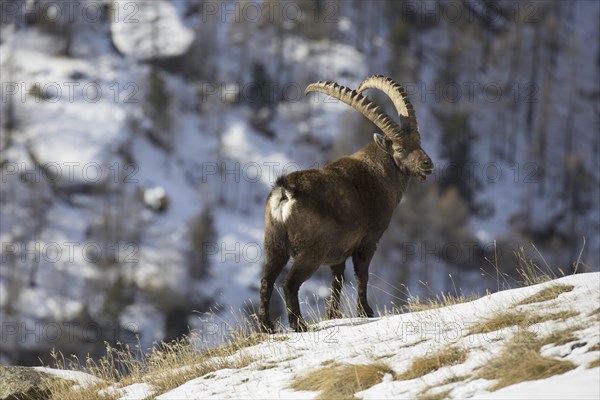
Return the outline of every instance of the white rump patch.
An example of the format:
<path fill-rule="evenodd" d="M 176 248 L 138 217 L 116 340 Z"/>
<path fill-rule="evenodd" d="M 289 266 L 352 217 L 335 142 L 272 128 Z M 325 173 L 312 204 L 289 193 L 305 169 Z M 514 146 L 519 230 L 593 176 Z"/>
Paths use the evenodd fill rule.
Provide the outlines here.
<path fill-rule="evenodd" d="M 289 217 L 291 213 L 294 202 L 289 192 L 285 191 L 285 198 L 283 198 L 284 189 L 280 188 L 273 192 L 269 200 L 269 205 L 270 211 L 272 218 L 280 222 L 285 222 Z"/>

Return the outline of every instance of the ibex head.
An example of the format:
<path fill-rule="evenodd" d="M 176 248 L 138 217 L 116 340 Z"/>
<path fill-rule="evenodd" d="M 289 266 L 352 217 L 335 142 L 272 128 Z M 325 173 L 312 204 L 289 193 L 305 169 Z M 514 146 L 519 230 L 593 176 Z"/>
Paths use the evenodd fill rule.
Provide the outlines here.
<path fill-rule="evenodd" d="M 307 87 L 306 93 L 318 91 L 338 99 L 349 105 L 360 112 L 382 130 L 383 134 L 374 134 L 374 141 L 380 148 L 392 157 L 397 167 L 404 173 L 425 180 L 426 176 L 433 172 L 433 164 L 430 158 L 421 147 L 419 133 L 414 110 L 403 87 L 389 78 L 379 75 L 375 75 L 364 80 L 355 91 L 331 82 L 317 82 Z M 369 88 L 378 89 L 386 93 L 393 103 L 400 118 L 401 125 L 396 124 L 379 106 L 375 106 L 371 101 L 360 93 Z"/>

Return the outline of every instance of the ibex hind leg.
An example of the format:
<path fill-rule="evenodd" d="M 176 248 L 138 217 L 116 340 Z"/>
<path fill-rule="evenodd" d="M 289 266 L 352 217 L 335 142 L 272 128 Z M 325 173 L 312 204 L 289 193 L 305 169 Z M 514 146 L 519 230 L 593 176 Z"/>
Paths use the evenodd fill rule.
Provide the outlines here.
<path fill-rule="evenodd" d="M 275 281 L 282 271 L 289 260 L 289 256 L 286 251 L 285 247 L 269 243 L 266 239 L 265 244 L 265 263 L 261 280 L 260 297 L 260 304 L 258 316 L 260 328 L 263 332 L 274 333 L 274 327 L 270 317 L 270 302 Z"/>
<path fill-rule="evenodd" d="M 357 311 L 360 316 L 365 316 L 370 318 L 374 316 L 374 313 L 367 301 L 367 287 L 369 275 L 369 266 L 376 249 L 376 244 L 367 244 L 355 251 L 352 258 L 354 266 L 356 280 L 358 288 L 358 296 Z"/>
<path fill-rule="evenodd" d="M 298 292 L 301 285 L 314 274 L 321 264 L 322 256 L 317 252 L 311 251 L 300 254 L 295 258 L 291 269 L 285 278 L 282 285 L 284 290 L 287 309 L 288 309 L 288 320 L 290 328 L 297 332 L 307 331 L 307 326 L 301 314 L 298 297 Z"/>
<path fill-rule="evenodd" d="M 332 281 L 332 293 L 326 313 L 326 317 L 329 319 L 341 318 L 342 314 L 340 308 L 340 297 L 344 282 L 344 277 L 345 261 L 341 263 L 336 265 L 331 265 Z"/>

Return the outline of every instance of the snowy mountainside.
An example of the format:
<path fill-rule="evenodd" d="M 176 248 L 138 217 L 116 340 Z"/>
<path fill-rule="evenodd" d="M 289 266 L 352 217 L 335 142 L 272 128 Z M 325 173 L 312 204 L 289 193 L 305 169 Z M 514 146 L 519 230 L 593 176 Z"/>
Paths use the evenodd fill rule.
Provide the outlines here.
<path fill-rule="evenodd" d="M 218 2 L 158 1 L 154 2 L 114 1 L 116 16 L 77 20 L 65 29 L 31 15 L 1 24 L 0 47 L 3 90 L 0 164 L 2 168 L 0 223 L 0 318 L 16 330 L 2 339 L 0 363 L 36 365 L 54 346 L 81 357 L 102 355 L 104 340 L 139 342 L 144 349 L 161 339 L 171 339 L 204 325 L 203 313 L 211 309 L 230 322 L 254 310 L 262 267 L 263 202 L 277 174 L 320 165 L 367 144 L 374 128 L 344 104 L 302 94 L 307 84 L 317 80 L 335 80 L 354 89 L 365 76 L 382 72 L 407 85 L 418 117 L 425 150 L 435 159 L 438 172 L 426 183 L 413 182 L 399 211 L 419 218 L 394 220 L 372 263 L 370 299 L 380 310 L 407 299 L 407 294 L 431 294 L 457 287 L 468 294 L 495 290 L 497 282 L 481 274 L 484 257 L 452 257 L 451 250 L 488 249 L 498 240 L 524 242 L 540 237 L 553 252 L 549 264 L 567 269 L 577 258 L 582 234 L 589 238 L 582 259 L 593 271 L 598 269 L 597 169 L 598 150 L 591 133 L 597 125 L 597 96 L 591 83 L 597 75 L 597 4 L 580 2 L 551 9 L 534 3 L 535 16 L 551 15 L 548 24 L 508 21 L 506 31 L 493 34 L 471 21 L 465 26 L 443 17 L 434 24 L 408 9 L 390 10 L 397 2 L 319 2 L 325 7 L 317 14 L 311 2 L 290 2 L 309 7 L 304 14 L 323 18 L 320 24 L 286 20 L 269 25 L 207 11 Z M 453 163 L 471 163 L 480 178 L 487 165 L 501 169 L 501 179 L 479 181 L 473 202 L 489 212 L 468 214 L 459 228 L 450 217 L 437 232 L 424 217 L 435 214 L 444 197 L 438 188 Z M 324 268 L 301 288 L 302 309 L 321 306 L 328 295 L 329 272 Z M 456 133 L 462 146 L 472 142 L 469 160 L 450 160 L 442 140 L 445 129 Z M 538 175 L 530 182 L 526 163 L 547 159 L 545 193 L 541 193 Z M 43 332 L 47 326 L 60 326 L 60 343 L 27 332 Z M 443 0 L 419 4 L 425 16 L 443 8 Z M 508 87 L 499 101 L 481 87 L 486 85 Z M 413 195 L 420 202 L 432 205 L 425 213 L 408 209 Z M 533 104 L 523 101 L 523 91 L 533 83 L 538 90 Z M 75 3 L 74 7 L 98 3 L 108 14 L 111 1 Z M 231 7 L 249 11 L 255 2 L 232 2 Z M 451 95 L 454 82 L 464 91 L 456 102 Z M 475 132 L 469 141 L 456 132 L 466 127 Z M 465 208 L 463 199 L 447 207 L 453 212 Z M 257 85 L 269 93 L 253 102 Z M 472 99 L 466 90 L 473 81 L 479 84 Z M 452 131 L 455 113 L 466 122 Z M 569 144 L 574 154 L 554 154 Z M 558 44 L 543 38 L 556 32 Z M 503 259 L 499 267 L 511 266 L 511 260 Z M 26 1 L 27 8 L 46 2 Z M 63 4 L 49 1 L 48 9 Z M 272 88 L 286 89 L 273 95 Z M 452 234 L 463 229 L 464 237 Z"/>
<path fill-rule="evenodd" d="M 306 115 L 319 109 L 323 104 L 304 102 L 304 79 L 293 75 L 289 101 L 277 103 L 271 129 L 277 135 L 274 141 L 249 123 L 255 110 L 245 105 L 242 82 L 231 81 L 235 72 L 224 70 L 219 82 L 191 82 L 179 75 L 167 73 L 135 60 L 148 52 L 148 42 L 136 46 L 137 36 L 131 38 L 118 19 L 110 25 L 116 46 L 126 57 L 108 50 L 110 35 L 105 24 L 81 24 L 83 37 L 74 37 L 73 57 L 56 56 L 60 44 L 35 27 L 15 31 L 3 25 L 2 62 L 9 79 L 15 82 L 15 112 L 19 125 L 6 137 L 8 145 L 2 151 L 3 172 L 1 221 L 2 257 L 0 288 L 3 321 L 38 329 L 48 320 L 78 326 L 77 338 L 86 335 L 82 326 L 89 323 L 109 340 L 128 340 L 137 335 L 144 349 L 161 339 L 172 338 L 203 323 L 192 310 L 225 309 L 225 316 L 255 297 L 262 263 L 263 203 L 277 175 L 327 162 L 327 154 L 318 148 L 329 146 L 340 130 L 332 127 L 347 108 L 333 103 L 313 124 L 326 133 L 313 144 L 297 133 L 301 124 L 305 136 L 312 127 L 306 124 Z M 299 41 L 297 47 L 284 49 L 295 62 L 310 56 L 319 62 L 301 74 L 332 78 L 344 71 L 344 83 L 355 86 L 367 72 L 362 55 L 349 45 Z M 26 354 L 48 353 L 51 343 L 19 333 L 8 336 L 2 347 L 13 350 L 2 354 L 3 362 L 35 363 Z M 142 200 L 158 190 L 169 197 L 165 211 L 152 210 Z M 73 342 L 69 351 L 96 353 L 101 341 L 90 347 Z M 179 328 L 168 333 L 168 313 L 179 315 Z M 169 26 L 176 25 L 177 12 L 163 1 L 159 7 L 168 7 Z M 140 24 L 149 25 L 154 9 L 147 6 Z M 193 243 L 195 229 L 207 231 Z M 346 59 L 353 59 L 353 71 L 347 71 Z M 268 58 L 272 45 L 259 49 Z M 187 36 L 186 26 L 172 28 Z M 306 290 L 313 291 L 321 286 L 312 283 Z M 233 92 L 233 103 L 223 100 Z M 212 221 L 203 226 L 205 214 Z M 216 86 L 219 92 L 205 93 Z"/>
<path fill-rule="evenodd" d="M 565 277 L 533 286 L 498 292 L 473 301 L 419 312 L 368 319 L 358 318 L 322 321 L 308 333 L 285 333 L 272 336 L 260 344 L 239 350 L 232 359 L 242 354 L 252 362 L 242 367 L 212 371 L 159 395 L 152 388 L 152 380 L 114 388 L 116 396 L 122 399 L 154 397 L 158 399 L 230 398 L 303 398 L 328 397 L 317 385 L 314 390 L 298 390 L 293 388 L 295 381 L 312 373 L 324 375 L 341 366 L 373 366 L 384 369 L 376 381 L 358 391 L 348 393 L 359 398 L 474 398 L 507 399 L 527 398 L 552 399 L 596 399 L 600 394 L 600 319 L 600 273 L 588 273 Z M 418 359 L 428 358 L 442 360 L 447 349 L 454 349 L 461 355 L 457 360 L 415 372 Z M 529 347 L 491 375 L 483 373 L 515 344 Z M 505 313 L 526 314 L 530 319 L 506 321 L 500 326 L 494 325 L 497 318 Z M 337 381 L 338 392 L 327 392 L 340 395 L 349 381 L 357 379 L 351 374 L 342 381 Z M 553 362 L 568 367 L 550 372 Z M 561 289 L 551 296 L 541 295 L 556 288 Z M 45 370 L 68 377 L 68 372 Z M 513 380 L 500 384 L 507 374 Z M 532 371 L 543 376 L 526 376 Z M 512 370 L 519 371 L 519 375 L 510 374 Z M 483 326 L 483 331 L 473 331 Z"/>

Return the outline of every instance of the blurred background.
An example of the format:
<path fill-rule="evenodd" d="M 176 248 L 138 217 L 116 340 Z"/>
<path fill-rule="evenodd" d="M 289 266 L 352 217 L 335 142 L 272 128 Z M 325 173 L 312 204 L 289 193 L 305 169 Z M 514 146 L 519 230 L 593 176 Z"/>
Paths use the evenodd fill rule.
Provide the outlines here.
<path fill-rule="evenodd" d="M 256 310 L 263 257 L 264 201 L 278 174 L 319 166 L 368 144 L 376 127 L 347 105 L 318 96 L 304 97 L 304 87 L 317 80 L 333 80 L 355 89 L 368 74 L 385 74 L 406 86 L 417 113 L 423 146 L 436 164 L 436 172 L 425 182 L 413 181 L 382 240 L 371 267 L 369 302 L 381 312 L 405 305 L 409 296 L 429 297 L 442 292 L 467 296 L 519 285 L 518 269 L 535 264 L 551 275 L 599 269 L 600 2 L 578 2 L 336 0 L 218 1 L 2 0 L 0 49 L 2 86 L 0 152 L 1 177 L 0 364 L 38 365 L 48 360 L 51 348 L 82 357 L 102 355 L 105 342 L 138 343 L 143 349 L 197 329 L 208 339 L 221 338 L 239 317 Z M 330 279 L 329 268 L 322 268 L 301 290 L 302 308 L 310 314 L 322 312 Z M 369 96 L 392 112 L 391 102 L 379 93 L 369 92 Z M 354 291 L 351 265 L 346 272 L 349 297 Z M 277 294 L 273 300 L 277 313 L 284 309 Z"/>

